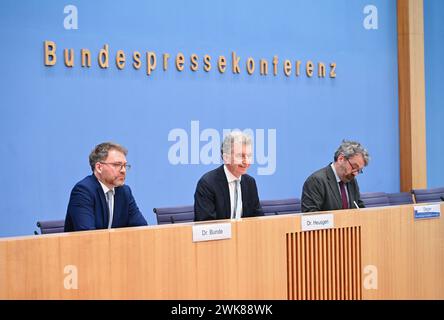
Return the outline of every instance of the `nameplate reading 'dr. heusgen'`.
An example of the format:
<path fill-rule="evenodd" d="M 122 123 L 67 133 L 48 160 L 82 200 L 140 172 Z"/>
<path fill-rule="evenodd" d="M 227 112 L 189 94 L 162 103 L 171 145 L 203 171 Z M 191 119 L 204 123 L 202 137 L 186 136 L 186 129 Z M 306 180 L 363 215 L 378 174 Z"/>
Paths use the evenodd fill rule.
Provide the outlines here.
<path fill-rule="evenodd" d="M 334 219 L 333 214 L 320 214 L 318 215 L 303 215 L 301 218 L 301 230 L 304 231 L 308 231 L 326 229 L 333 228 L 334 226 Z"/>

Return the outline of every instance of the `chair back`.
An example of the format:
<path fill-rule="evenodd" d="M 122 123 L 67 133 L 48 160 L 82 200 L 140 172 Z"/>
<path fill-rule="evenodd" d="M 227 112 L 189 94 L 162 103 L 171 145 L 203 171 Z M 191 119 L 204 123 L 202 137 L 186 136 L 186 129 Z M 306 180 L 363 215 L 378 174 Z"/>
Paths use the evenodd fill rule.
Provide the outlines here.
<path fill-rule="evenodd" d="M 260 201 L 264 215 L 275 215 L 295 213 L 301 213 L 301 200 L 298 198 L 287 198 L 289 199 L 268 200 L 264 200 Z"/>
<path fill-rule="evenodd" d="M 413 189 L 412 191 L 413 196 L 414 194 L 415 203 L 437 202 L 443 201 L 444 197 L 444 187 L 439 187 L 441 188 L 418 189 Z"/>
<path fill-rule="evenodd" d="M 40 233 L 42 234 L 59 233 L 64 232 L 64 228 L 65 220 L 50 220 L 46 221 L 37 221 L 37 225 L 40 229 Z M 37 233 L 35 232 L 35 234 L 39 234 Z"/>
<path fill-rule="evenodd" d="M 387 194 L 389 201 L 390 205 L 396 205 L 411 204 L 415 203 L 413 201 L 412 194 L 409 192 L 400 192 L 398 193 L 389 193 Z"/>
<path fill-rule="evenodd" d="M 384 192 L 363 192 L 365 193 L 361 193 L 361 199 L 364 203 L 366 207 L 375 207 L 388 206 L 390 205 L 388 195 Z"/>
<path fill-rule="evenodd" d="M 189 222 L 193 222 L 195 217 L 194 212 L 194 205 L 188 205 L 186 206 L 167 207 L 159 208 L 154 208 L 153 211 L 156 215 L 158 225 L 159 224 L 182 223 Z"/>

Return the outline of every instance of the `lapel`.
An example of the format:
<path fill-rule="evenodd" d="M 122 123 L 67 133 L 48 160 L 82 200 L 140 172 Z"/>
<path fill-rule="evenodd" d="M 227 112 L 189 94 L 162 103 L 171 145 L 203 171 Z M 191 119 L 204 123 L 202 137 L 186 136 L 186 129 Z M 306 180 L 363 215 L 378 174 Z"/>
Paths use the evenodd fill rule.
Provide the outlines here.
<path fill-rule="evenodd" d="M 228 181 L 226 177 L 224 169 L 224 164 L 217 169 L 217 177 L 219 181 L 219 183 L 223 193 L 224 212 L 226 219 L 232 218 L 231 217 L 231 203 L 230 199 Z"/>
<path fill-rule="evenodd" d="M 122 186 L 118 187 L 115 187 L 114 200 L 113 222 L 113 224 L 114 224 L 118 222 L 118 221 L 120 210 L 121 212 L 119 205 L 120 205 L 124 202 L 120 200 L 123 196 Z"/>
<path fill-rule="evenodd" d="M 242 207 L 242 217 L 246 211 L 245 205 L 246 207 L 246 201 L 243 199 L 247 199 L 247 191 L 248 189 L 247 184 L 245 180 L 245 177 L 242 177 L 240 185 L 241 185 Z"/>
<path fill-rule="evenodd" d="M 338 208 L 342 208 L 342 201 L 335 175 L 330 165 L 326 168 L 327 170 L 327 178 L 329 187 L 331 191 L 331 194 L 333 194 L 336 200 Z"/>
<path fill-rule="evenodd" d="M 97 194 L 99 195 L 100 203 L 102 209 L 101 211 L 104 228 L 107 228 L 109 221 L 109 210 L 106 199 L 103 189 L 95 175 L 94 174 L 92 175 L 94 182 L 95 180 Z"/>

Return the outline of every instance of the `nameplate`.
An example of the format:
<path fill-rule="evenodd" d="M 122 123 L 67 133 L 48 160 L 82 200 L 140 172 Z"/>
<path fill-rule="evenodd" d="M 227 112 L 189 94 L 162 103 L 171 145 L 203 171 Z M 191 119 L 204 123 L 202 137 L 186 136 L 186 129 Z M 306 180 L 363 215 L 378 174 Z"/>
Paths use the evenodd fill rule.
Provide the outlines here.
<path fill-rule="evenodd" d="M 208 241 L 226 239 L 231 239 L 231 223 L 214 223 L 216 224 L 211 224 L 193 225 L 193 242 Z"/>
<path fill-rule="evenodd" d="M 436 218 L 440 217 L 440 205 L 438 204 L 434 204 L 434 205 L 414 206 L 414 218 L 417 219 L 421 219 Z"/>
<path fill-rule="evenodd" d="M 318 215 L 303 215 L 301 218 L 301 227 L 302 231 L 307 231 L 318 230 L 334 228 L 334 219 L 333 214 L 322 214 Z"/>

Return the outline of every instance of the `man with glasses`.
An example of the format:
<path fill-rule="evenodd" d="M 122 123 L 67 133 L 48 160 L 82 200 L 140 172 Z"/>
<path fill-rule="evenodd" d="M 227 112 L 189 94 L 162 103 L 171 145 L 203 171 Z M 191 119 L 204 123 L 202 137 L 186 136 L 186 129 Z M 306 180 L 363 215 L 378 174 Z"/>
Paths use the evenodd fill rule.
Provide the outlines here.
<path fill-rule="evenodd" d="M 98 144 L 89 155 L 89 162 L 93 173 L 76 184 L 72 190 L 68 206 L 65 222 L 65 232 L 76 231 L 125 227 L 140 226 L 147 225 L 146 221 L 139 209 L 128 185 L 124 185 L 126 174 L 130 167 L 126 160 L 127 151 L 123 146 L 109 142 Z"/>
<path fill-rule="evenodd" d="M 195 220 L 198 221 L 224 219 L 238 219 L 242 217 L 250 217 L 263 215 L 258 195 L 255 179 L 246 173 L 251 164 L 252 154 L 252 142 L 249 136 L 239 131 L 232 131 L 225 137 L 221 147 L 221 154 L 224 164 L 218 168 L 211 171 L 202 176 L 197 185 L 194 197 L 194 201 Z"/>
<path fill-rule="evenodd" d="M 368 151 L 358 142 L 343 140 L 342 144 L 338 148 L 334 155 L 334 162 L 310 175 L 305 182 L 303 186 L 301 204 L 302 212 L 306 212 L 323 211 L 345 209 L 360 207 L 365 207 L 361 199 L 358 184 L 355 178 L 358 175 L 363 173 L 362 169 L 368 165 L 370 159 Z"/>

